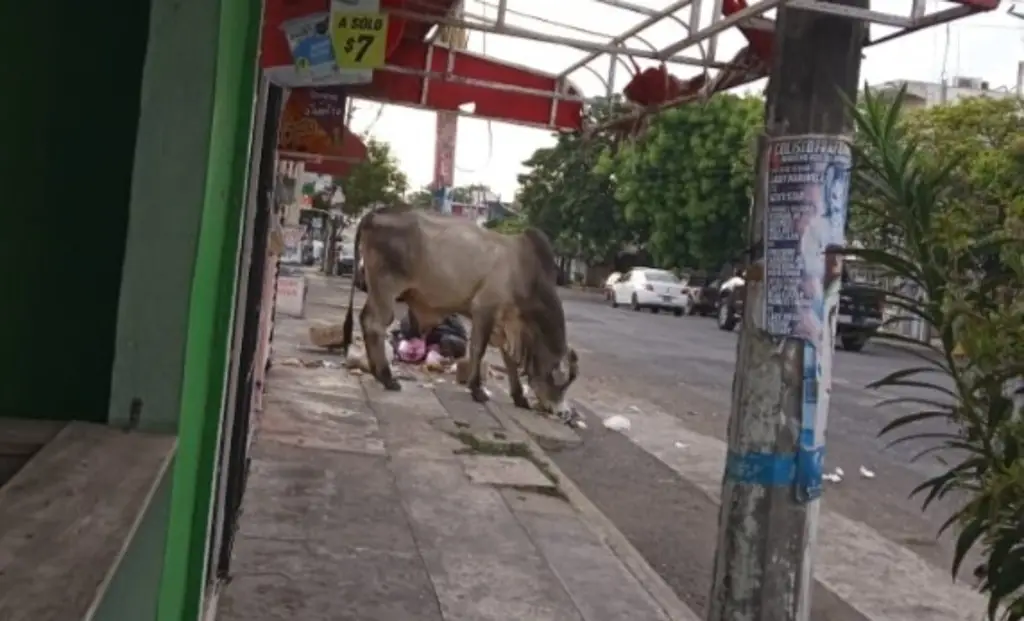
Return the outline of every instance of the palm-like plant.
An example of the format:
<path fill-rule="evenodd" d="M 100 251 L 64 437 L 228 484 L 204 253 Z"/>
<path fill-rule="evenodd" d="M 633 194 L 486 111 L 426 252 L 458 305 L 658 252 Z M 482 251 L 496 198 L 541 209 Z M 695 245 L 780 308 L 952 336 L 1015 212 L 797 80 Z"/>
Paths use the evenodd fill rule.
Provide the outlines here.
<path fill-rule="evenodd" d="M 857 126 L 855 182 L 867 200 L 855 202 L 851 209 L 874 210 L 873 217 L 886 224 L 888 244 L 885 248 L 847 249 L 843 251 L 884 267 L 890 274 L 919 287 L 924 299 L 886 291 L 887 302 L 902 312 L 890 322 L 913 317 L 925 320 L 939 337 L 937 342 L 921 342 L 899 335 L 878 335 L 884 338 L 915 342 L 920 365 L 891 374 L 869 386 L 873 388 L 911 388 L 928 390 L 933 396 L 889 400 L 913 404 L 921 410 L 893 421 L 880 431 L 882 435 L 927 422 L 947 423 L 938 431 L 916 431 L 893 441 L 929 440 L 931 446 L 916 456 L 937 455 L 949 469 L 919 485 L 912 494 L 922 495 L 925 509 L 939 497 L 967 498 L 942 528 L 955 527 L 957 537 L 952 569 L 955 577 L 969 550 L 980 549 L 983 561 L 974 572 L 989 600 L 989 619 L 1024 620 L 1024 413 L 1014 399 L 1020 396 L 1020 378 L 1024 376 L 1024 233 L 1024 201 L 1000 207 L 1005 216 L 1002 228 L 982 232 L 971 226 L 973 206 L 950 177 L 960 162 L 943 160 L 940 154 L 925 152 L 899 119 L 905 93 L 883 100 L 868 91 L 859 107 L 849 104 Z"/>

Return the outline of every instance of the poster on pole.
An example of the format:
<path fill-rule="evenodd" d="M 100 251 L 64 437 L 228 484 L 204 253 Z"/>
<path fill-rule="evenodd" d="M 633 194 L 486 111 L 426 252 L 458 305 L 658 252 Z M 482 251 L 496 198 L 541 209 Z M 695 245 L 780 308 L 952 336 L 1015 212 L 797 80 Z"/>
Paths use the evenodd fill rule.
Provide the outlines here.
<path fill-rule="evenodd" d="M 799 502 L 810 502 L 821 496 L 824 461 L 824 440 L 831 385 L 831 366 L 842 277 L 842 256 L 836 251 L 844 246 L 852 157 L 849 139 L 840 136 L 804 135 L 773 138 L 769 142 L 767 187 L 764 226 L 765 308 L 764 327 L 773 336 L 796 338 L 803 340 L 803 392 L 795 494 Z"/>
<path fill-rule="evenodd" d="M 769 142 L 769 167 L 765 217 L 765 284 L 766 298 L 764 324 L 771 335 L 800 338 L 817 347 L 822 346 L 827 330 L 828 316 L 826 309 L 828 298 L 837 296 L 841 280 L 841 255 L 827 252 L 830 248 L 838 249 L 846 243 L 844 235 L 852 154 L 849 142 L 843 137 L 811 135 L 775 138 Z"/>

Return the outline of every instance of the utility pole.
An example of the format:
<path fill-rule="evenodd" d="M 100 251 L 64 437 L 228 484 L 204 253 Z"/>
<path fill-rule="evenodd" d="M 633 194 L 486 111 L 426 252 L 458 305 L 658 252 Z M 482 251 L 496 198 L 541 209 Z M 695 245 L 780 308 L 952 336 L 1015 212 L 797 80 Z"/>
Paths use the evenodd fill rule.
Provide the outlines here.
<path fill-rule="evenodd" d="M 811 618 L 812 560 L 820 502 L 826 421 L 841 257 L 824 253 L 826 245 L 842 245 L 850 165 L 849 143 L 841 137 L 852 135 L 851 119 L 842 96 L 856 100 L 862 51 L 868 27 L 859 20 L 782 5 L 777 14 L 773 60 L 766 102 L 766 134 L 758 145 L 757 183 L 751 221 L 752 262 L 746 276 L 746 300 L 738 350 L 728 434 L 729 449 L 723 486 L 718 540 L 708 621 L 807 621 Z M 832 0 L 831 4 L 868 9 L 868 0 Z"/>

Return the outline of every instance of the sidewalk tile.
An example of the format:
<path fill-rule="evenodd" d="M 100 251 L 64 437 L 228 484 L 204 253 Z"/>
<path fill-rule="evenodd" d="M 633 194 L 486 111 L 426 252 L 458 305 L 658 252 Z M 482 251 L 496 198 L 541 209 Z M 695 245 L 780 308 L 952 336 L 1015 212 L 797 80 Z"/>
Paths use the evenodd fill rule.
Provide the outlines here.
<path fill-rule="evenodd" d="M 583 621 L 574 605 L 495 488 L 470 484 L 458 461 L 433 461 L 395 465 L 399 489 L 406 501 L 409 514 L 429 572 L 434 582 L 445 621 Z"/>
<path fill-rule="evenodd" d="M 594 533 L 576 518 L 535 512 L 522 512 L 518 517 L 578 607 L 585 621 L 666 621 L 665 615 L 653 602 L 650 596 L 624 566 L 601 542 Z"/>
<path fill-rule="evenodd" d="M 410 555 L 354 548 L 328 553 L 326 548 L 295 542 L 248 538 L 239 542 L 235 563 L 237 568 L 231 582 L 221 597 L 218 621 L 443 621 L 428 575 Z"/>

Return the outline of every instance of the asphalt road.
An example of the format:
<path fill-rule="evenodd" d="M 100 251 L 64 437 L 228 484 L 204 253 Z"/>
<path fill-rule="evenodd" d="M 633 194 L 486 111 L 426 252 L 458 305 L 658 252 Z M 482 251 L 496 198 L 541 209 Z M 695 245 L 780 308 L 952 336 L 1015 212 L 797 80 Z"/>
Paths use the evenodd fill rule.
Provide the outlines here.
<path fill-rule="evenodd" d="M 718 517 L 717 502 L 678 468 L 673 468 L 636 438 L 603 428 L 601 418 L 615 411 L 636 421 L 668 415 L 684 429 L 702 436 L 725 441 L 738 333 L 720 332 L 712 318 L 684 317 L 611 308 L 594 294 L 568 291 L 563 295 L 571 342 L 581 356 L 581 378 L 574 394 L 588 412 L 589 424 L 582 447 L 552 454 L 557 463 L 622 531 L 674 589 L 698 614 L 705 614 Z M 893 396 L 864 388 L 871 382 L 897 370 L 920 365 L 920 361 L 901 347 L 872 342 L 860 353 L 836 351 L 827 438 L 827 469 L 840 468 L 846 473 L 841 483 L 827 483 L 823 508 L 850 520 L 901 552 L 906 563 L 920 558 L 949 584 L 948 570 L 952 549 L 949 537 L 935 538 L 940 526 L 952 512 L 953 504 L 939 503 L 922 512 L 919 498 L 908 499 L 909 492 L 924 479 L 943 470 L 935 460 L 910 463 L 910 457 L 925 445 L 914 443 L 886 449 L 889 438 L 879 439 L 876 433 L 886 423 L 909 410 L 875 407 L 878 400 Z M 820 584 L 815 593 L 814 621 L 876 618 L 862 613 L 872 602 L 855 609 Z M 858 474 L 862 466 L 876 474 L 872 479 Z M 685 443 L 677 442 L 680 451 L 687 451 Z"/>

